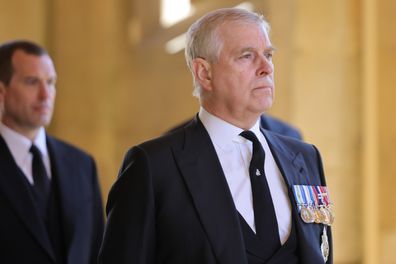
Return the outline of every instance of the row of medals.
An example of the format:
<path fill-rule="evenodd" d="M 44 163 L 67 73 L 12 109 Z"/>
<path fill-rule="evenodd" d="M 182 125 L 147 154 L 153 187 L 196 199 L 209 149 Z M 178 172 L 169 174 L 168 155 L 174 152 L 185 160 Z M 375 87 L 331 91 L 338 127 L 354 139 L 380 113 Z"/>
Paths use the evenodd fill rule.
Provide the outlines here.
<path fill-rule="evenodd" d="M 301 207 L 301 209 L 300 213 L 301 217 L 305 223 L 315 223 L 320 224 L 318 223 L 324 224 L 330 226 L 333 224 L 335 218 L 331 205 L 322 205 L 318 206 L 306 205 Z"/>

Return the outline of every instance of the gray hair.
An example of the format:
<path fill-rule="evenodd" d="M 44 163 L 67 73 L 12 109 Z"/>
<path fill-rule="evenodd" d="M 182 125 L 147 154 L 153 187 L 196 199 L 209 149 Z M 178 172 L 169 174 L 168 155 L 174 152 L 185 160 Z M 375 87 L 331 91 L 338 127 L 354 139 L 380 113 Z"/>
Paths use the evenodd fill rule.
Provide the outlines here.
<path fill-rule="evenodd" d="M 244 9 L 236 8 L 222 8 L 208 13 L 199 19 L 191 25 L 187 32 L 185 54 L 185 58 L 188 66 L 193 76 L 193 82 L 194 86 L 193 95 L 199 98 L 201 94 L 201 88 L 199 84 L 196 80 L 193 72 L 192 65 L 193 60 L 197 58 L 202 58 L 206 60 L 210 63 L 213 63 L 217 61 L 220 54 L 223 43 L 218 34 L 217 31 L 220 25 L 230 21 L 237 21 L 253 23 L 262 26 L 265 31 L 269 33 L 270 28 L 269 24 L 262 15 Z"/>

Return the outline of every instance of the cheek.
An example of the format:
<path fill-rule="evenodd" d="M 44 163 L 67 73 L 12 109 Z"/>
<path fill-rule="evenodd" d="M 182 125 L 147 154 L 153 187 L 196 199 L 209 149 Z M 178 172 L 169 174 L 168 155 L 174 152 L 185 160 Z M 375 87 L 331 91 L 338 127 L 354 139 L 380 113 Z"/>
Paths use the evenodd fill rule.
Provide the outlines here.
<path fill-rule="evenodd" d="M 50 97 L 50 98 L 52 102 L 53 103 L 54 103 L 56 96 L 56 90 L 54 90 Z"/>
<path fill-rule="evenodd" d="M 15 105 L 19 105 L 20 104 L 22 100 L 19 99 L 21 99 L 21 95 L 14 93 L 7 93 L 4 98 L 5 102 L 5 105 L 11 106 Z"/>

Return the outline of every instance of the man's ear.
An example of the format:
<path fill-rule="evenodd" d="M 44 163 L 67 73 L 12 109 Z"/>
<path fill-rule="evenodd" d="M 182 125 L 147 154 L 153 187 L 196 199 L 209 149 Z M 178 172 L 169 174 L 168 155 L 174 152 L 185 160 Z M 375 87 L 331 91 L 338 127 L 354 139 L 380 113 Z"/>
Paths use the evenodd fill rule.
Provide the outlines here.
<path fill-rule="evenodd" d="M 211 80 L 212 73 L 211 72 L 211 66 L 209 62 L 208 63 L 205 59 L 199 58 L 197 58 L 193 60 L 192 67 L 194 75 L 196 81 L 200 84 L 201 88 L 208 91 L 212 89 Z"/>
<path fill-rule="evenodd" d="M 1 81 L 0 82 L 0 120 L 4 109 L 4 105 L 6 90 L 5 84 Z"/>
<path fill-rule="evenodd" d="M 6 89 L 5 85 L 1 80 L 0 82 L 0 101 L 1 103 L 4 99 L 4 96 L 6 92 L 5 88 Z"/>

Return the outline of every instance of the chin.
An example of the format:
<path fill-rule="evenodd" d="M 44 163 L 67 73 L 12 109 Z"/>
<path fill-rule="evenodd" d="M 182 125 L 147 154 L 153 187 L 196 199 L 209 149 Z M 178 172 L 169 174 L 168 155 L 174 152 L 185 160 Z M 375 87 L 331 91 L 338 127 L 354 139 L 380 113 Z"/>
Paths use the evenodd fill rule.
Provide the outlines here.
<path fill-rule="evenodd" d="M 269 110 L 269 108 L 270 110 L 273 104 L 273 102 L 272 98 L 266 98 L 262 103 L 261 101 L 260 108 L 261 112 L 264 112 Z"/>
<path fill-rule="evenodd" d="M 36 122 L 35 123 L 36 127 L 45 127 L 49 125 L 51 120 L 51 118 L 49 117 L 44 117 L 46 118 L 42 118 Z"/>

